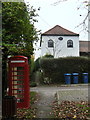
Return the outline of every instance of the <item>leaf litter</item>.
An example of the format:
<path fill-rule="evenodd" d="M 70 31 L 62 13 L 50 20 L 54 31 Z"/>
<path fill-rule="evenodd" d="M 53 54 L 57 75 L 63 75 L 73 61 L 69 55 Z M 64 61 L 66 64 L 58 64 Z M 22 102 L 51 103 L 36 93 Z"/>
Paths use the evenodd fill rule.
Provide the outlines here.
<path fill-rule="evenodd" d="M 88 120 L 90 117 L 90 104 L 86 101 L 81 101 L 77 102 L 73 101 L 62 101 L 61 104 L 58 104 L 58 101 L 54 101 L 52 107 L 55 118 L 60 118 L 61 119 L 65 118 L 74 119 L 79 119 L 83 120 L 81 119 Z"/>

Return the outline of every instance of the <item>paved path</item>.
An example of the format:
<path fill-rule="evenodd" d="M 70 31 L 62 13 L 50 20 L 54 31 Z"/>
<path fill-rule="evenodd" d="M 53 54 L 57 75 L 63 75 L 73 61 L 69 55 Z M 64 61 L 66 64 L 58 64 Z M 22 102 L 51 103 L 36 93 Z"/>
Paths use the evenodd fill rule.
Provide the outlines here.
<path fill-rule="evenodd" d="M 88 89 L 75 89 L 77 90 L 71 89 L 73 90 L 66 90 L 68 91 L 64 90 L 58 91 L 57 94 L 58 103 L 59 105 L 62 101 L 66 100 L 67 101 L 79 101 L 83 100 L 84 101 L 88 101 Z"/>
<path fill-rule="evenodd" d="M 88 85 L 83 85 L 85 86 L 81 85 L 70 85 L 66 86 L 40 86 L 32 88 L 31 87 L 31 91 L 36 91 L 39 95 L 39 100 L 37 104 L 37 110 L 38 108 L 37 113 L 37 118 L 53 118 L 53 115 L 50 113 L 52 113 L 52 109 L 51 107 L 54 100 L 55 102 L 55 94 L 57 93 L 58 98 L 59 102 L 57 103 L 59 103 L 63 100 L 69 100 L 67 99 L 71 100 L 75 100 L 76 102 L 76 99 L 81 100 L 86 100 L 87 102 L 88 98 Z M 79 98 L 81 99 L 78 99 Z"/>
<path fill-rule="evenodd" d="M 53 118 L 53 115 L 51 114 L 52 112 L 52 107 L 51 109 L 52 104 L 54 101 L 54 95 L 52 94 L 48 94 L 40 92 L 39 91 L 39 96 L 40 96 L 37 106 L 38 110 L 37 111 L 37 118 Z"/>

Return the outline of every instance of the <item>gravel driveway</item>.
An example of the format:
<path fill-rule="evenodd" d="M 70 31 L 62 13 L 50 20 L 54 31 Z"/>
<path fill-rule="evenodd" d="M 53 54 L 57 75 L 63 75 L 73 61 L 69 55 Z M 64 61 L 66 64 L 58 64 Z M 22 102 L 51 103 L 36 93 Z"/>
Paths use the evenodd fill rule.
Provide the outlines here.
<path fill-rule="evenodd" d="M 77 85 L 68 85 L 64 86 L 66 85 L 62 86 L 42 86 L 34 87 L 29 90 L 34 91 L 36 91 L 38 93 L 39 97 L 39 99 L 36 105 L 37 105 L 37 118 L 53 118 L 52 110 L 51 107 L 53 103 L 55 100 L 55 94 L 57 94 L 58 102 L 60 105 L 61 101 L 66 100 L 75 101 L 79 100 L 83 100 L 88 101 L 88 86 L 87 84 L 83 85 L 79 85 L 81 84 Z"/>

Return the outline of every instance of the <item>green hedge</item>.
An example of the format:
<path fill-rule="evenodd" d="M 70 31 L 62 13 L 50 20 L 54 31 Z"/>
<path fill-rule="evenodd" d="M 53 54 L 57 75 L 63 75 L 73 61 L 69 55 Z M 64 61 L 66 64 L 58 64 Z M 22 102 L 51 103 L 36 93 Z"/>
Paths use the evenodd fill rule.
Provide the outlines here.
<path fill-rule="evenodd" d="M 44 77 L 46 77 L 50 78 L 52 83 L 65 83 L 64 76 L 65 73 L 72 73 L 76 72 L 74 73 L 79 73 L 79 83 L 80 83 L 84 82 L 82 80 L 82 73 L 87 72 L 90 74 L 90 70 L 89 66 L 90 62 L 90 58 L 80 57 L 68 57 L 64 58 L 60 58 L 56 59 L 52 58 L 44 58 L 40 60 L 40 64 L 42 71 L 43 69 Z M 90 76 L 89 78 L 89 83 L 90 81 Z"/>

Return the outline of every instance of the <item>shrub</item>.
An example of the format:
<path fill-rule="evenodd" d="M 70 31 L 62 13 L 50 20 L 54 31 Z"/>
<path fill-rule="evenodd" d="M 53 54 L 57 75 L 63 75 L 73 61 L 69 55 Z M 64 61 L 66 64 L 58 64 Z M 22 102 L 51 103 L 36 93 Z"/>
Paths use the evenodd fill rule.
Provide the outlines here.
<path fill-rule="evenodd" d="M 36 87 L 37 86 L 36 82 L 31 82 L 30 85 L 30 87 Z"/>
<path fill-rule="evenodd" d="M 46 54 L 46 55 L 42 57 L 44 58 L 54 58 L 54 56 L 50 54 Z"/>
<path fill-rule="evenodd" d="M 83 82 L 82 81 L 82 73 L 86 72 L 90 73 L 90 72 L 89 68 L 90 69 L 88 65 L 90 64 L 90 59 L 81 57 L 68 57 L 64 58 L 57 58 L 59 59 L 50 58 L 52 59 L 42 58 L 40 63 L 41 65 L 41 69 L 42 69 L 44 73 L 44 77 L 47 77 L 52 80 L 50 81 L 53 83 L 62 83 L 66 82 L 64 80 L 64 74 L 67 73 L 75 73 L 73 72 L 79 73 L 79 83 Z"/>

